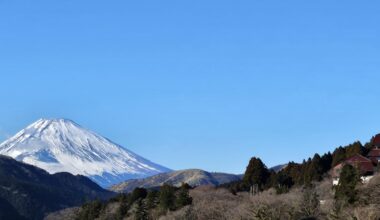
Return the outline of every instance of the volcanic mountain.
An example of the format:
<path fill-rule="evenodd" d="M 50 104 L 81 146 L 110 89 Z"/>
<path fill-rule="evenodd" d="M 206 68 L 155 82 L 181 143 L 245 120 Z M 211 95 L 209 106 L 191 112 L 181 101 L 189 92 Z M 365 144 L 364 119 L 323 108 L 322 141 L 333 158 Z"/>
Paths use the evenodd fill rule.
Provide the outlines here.
<path fill-rule="evenodd" d="M 85 128 L 68 119 L 40 119 L 19 132 L 14 136 L 0 144 L 0 154 L 6 155 L 14 158 L 17 160 L 36 166 L 45 170 L 52 174 L 59 172 L 68 172 L 75 175 L 80 174 L 88 177 L 100 185 L 105 187 L 133 178 L 141 178 L 151 176 L 159 173 L 171 171 L 170 169 L 154 163 Z"/>

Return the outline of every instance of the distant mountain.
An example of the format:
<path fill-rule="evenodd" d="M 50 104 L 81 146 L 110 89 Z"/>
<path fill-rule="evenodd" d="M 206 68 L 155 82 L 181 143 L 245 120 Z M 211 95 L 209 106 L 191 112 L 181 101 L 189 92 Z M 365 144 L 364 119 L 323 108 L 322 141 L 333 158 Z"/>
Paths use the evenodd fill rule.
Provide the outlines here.
<path fill-rule="evenodd" d="M 272 170 L 277 173 L 278 172 L 287 167 L 288 164 L 280 164 L 282 165 L 277 165 L 270 168 L 270 170 Z"/>
<path fill-rule="evenodd" d="M 100 185 L 106 187 L 123 181 L 127 179 L 145 177 L 172 170 L 156 164 L 128 150 L 93 132 L 82 127 L 71 120 L 63 119 L 40 119 L 19 132 L 14 136 L 0 144 L 0 154 L 10 156 L 20 161 L 42 168 L 50 173 L 65 172 L 87 176 Z"/>
<path fill-rule="evenodd" d="M 9 157 L 0 155 L 0 219 L 42 219 L 47 213 L 69 207 L 81 205 L 84 201 L 96 199 L 106 199 L 115 194 L 102 188 L 86 177 L 78 175 L 77 176 L 67 173 L 57 173 L 52 175 L 41 169 L 25 163 L 19 162 Z"/>
<path fill-rule="evenodd" d="M 141 179 L 134 179 L 128 180 L 122 183 L 115 185 L 110 188 L 112 191 L 119 192 L 129 192 L 136 188 L 136 187 L 151 188 L 159 187 L 165 183 L 175 186 L 179 186 L 183 183 L 187 183 L 192 186 L 207 185 L 213 185 L 215 186 L 226 183 L 239 180 L 241 179 L 241 175 L 228 174 L 224 173 L 219 173 L 207 172 L 202 170 L 196 169 L 190 169 L 186 170 L 182 170 L 159 174 L 147 178 Z"/>

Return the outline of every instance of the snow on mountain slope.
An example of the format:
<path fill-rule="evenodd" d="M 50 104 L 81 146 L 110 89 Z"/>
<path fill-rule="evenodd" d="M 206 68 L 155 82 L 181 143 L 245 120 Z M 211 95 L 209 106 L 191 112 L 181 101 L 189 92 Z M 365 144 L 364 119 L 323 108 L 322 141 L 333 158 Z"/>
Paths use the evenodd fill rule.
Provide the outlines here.
<path fill-rule="evenodd" d="M 65 172 L 69 172 L 73 174 L 80 174 L 89 177 L 103 187 L 109 186 L 131 178 L 142 178 L 171 170 L 154 163 L 130 151 L 95 133 L 82 127 L 71 120 L 63 119 L 40 119 L 19 132 L 14 136 L 0 144 L 0 154 L 11 156 L 17 160 L 42 168 L 50 173 Z"/>

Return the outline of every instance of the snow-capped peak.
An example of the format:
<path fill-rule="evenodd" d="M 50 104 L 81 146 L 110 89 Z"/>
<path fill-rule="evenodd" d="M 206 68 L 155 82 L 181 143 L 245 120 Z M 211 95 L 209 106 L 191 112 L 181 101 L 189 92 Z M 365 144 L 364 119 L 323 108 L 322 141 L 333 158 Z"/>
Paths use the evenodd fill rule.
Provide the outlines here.
<path fill-rule="evenodd" d="M 0 144 L 0 154 L 8 155 L 20 161 L 31 164 L 46 170 L 50 173 L 65 172 L 84 175 L 89 177 L 102 186 L 107 186 L 127 179 L 134 178 L 145 177 L 159 173 L 169 171 L 169 169 L 151 162 L 99 135 L 87 129 L 68 119 L 40 119 L 19 132 L 14 136 Z"/>

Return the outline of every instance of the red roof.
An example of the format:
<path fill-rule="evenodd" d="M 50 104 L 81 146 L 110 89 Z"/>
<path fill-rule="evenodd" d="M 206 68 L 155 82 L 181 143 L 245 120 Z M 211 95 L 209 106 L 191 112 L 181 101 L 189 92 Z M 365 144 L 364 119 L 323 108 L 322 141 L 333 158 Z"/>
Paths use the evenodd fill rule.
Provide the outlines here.
<path fill-rule="evenodd" d="M 380 157 L 380 148 L 375 148 L 371 150 L 368 155 L 370 157 Z"/>
<path fill-rule="evenodd" d="M 378 134 L 373 138 L 372 143 L 373 145 L 378 146 L 380 147 L 380 134 Z"/>
<path fill-rule="evenodd" d="M 343 162 L 334 167 L 334 170 L 339 169 L 345 165 L 347 164 L 351 165 L 355 167 L 360 170 L 361 175 L 364 175 L 368 173 L 372 173 L 374 170 L 373 162 L 369 159 L 361 155 L 357 154 L 347 159 Z"/>
<path fill-rule="evenodd" d="M 355 155 L 348 158 L 343 162 L 371 162 L 371 160 L 359 154 L 355 154 Z"/>

